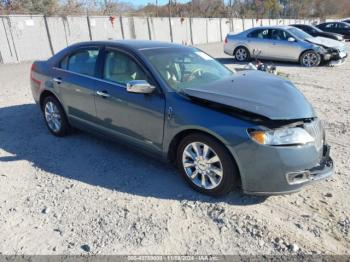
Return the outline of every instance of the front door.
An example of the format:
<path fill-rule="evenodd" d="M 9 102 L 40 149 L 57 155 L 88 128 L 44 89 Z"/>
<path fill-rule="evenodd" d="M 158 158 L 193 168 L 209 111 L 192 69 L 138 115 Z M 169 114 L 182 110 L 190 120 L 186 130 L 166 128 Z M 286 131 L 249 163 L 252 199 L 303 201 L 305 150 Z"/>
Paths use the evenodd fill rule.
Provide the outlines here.
<path fill-rule="evenodd" d="M 131 93 L 127 91 L 126 85 L 129 81 L 136 80 L 147 80 L 151 85 L 156 85 L 149 73 L 136 59 L 129 54 L 121 50 L 111 49 L 106 48 L 104 56 L 103 67 L 98 93 L 96 93 L 95 99 L 97 118 L 100 125 L 115 134 L 144 146 L 160 151 L 162 147 L 165 103 L 165 97 L 157 85 L 156 91 L 150 94 L 143 94 Z"/>
<path fill-rule="evenodd" d="M 296 39 L 286 31 L 281 29 L 270 29 L 270 42 L 271 58 L 279 60 L 296 61 L 298 60 L 301 52 L 301 50 L 298 43 Z M 295 41 L 288 41 L 289 38 L 294 38 Z"/>

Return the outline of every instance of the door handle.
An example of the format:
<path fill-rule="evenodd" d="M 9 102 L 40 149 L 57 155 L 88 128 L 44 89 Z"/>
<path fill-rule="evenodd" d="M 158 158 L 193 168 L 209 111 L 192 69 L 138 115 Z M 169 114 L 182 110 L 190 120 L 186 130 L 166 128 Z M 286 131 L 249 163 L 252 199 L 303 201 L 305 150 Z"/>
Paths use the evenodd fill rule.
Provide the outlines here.
<path fill-rule="evenodd" d="M 63 81 L 59 78 L 53 78 L 53 81 L 58 84 L 61 84 L 62 82 Z"/>
<path fill-rule="evenodd" d="M 97 91 L 96 94 L 104 98 L 107 98 L 111 96 L 105 91 Z"/>

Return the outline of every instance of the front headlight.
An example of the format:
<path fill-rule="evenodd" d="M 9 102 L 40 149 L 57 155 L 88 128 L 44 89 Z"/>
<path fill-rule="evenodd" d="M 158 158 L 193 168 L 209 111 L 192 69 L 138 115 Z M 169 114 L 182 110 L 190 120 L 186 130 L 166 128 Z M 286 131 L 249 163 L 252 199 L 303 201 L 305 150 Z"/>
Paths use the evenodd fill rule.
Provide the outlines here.
<path fill-rule="evenodd" d="M 250 137 L 256 142 L 263 145 L 279 146 L 284 145 L 303 145 L 312 142 L 314 142 L 314 138 L 304 129 L 299 127 L 289 127 L 287 128 L 283 128 L 265 131 L 261 130 L 253 130 L 249 131 Z"/>

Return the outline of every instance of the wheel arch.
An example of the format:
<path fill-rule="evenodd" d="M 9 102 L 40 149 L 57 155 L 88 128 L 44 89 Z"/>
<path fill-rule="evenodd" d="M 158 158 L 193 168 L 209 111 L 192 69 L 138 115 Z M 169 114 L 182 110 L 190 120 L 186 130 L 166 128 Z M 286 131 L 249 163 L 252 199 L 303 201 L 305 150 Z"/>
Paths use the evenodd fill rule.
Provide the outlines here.
<path fill-rule="evenodd" d="M 234 55 L 237 49 L 241 47 L 244 47 L 248 51 L 250 56 L 251 56 L 251 52 L 249 48 L 246 44 L 242 43 L 238 43 L 234 49 L 233 51 L 233 55 Z"/>
<path fill-rule="evenodd" d="M 53 92 L 49 90 L 46 89 L 42 91 L 39 98 L 39 104 L 42 111 L 43 109 L 43 103 L 46 97 L 51 96 L 55 97 L 61 105 L 65 112 L 66 114 L 65 106 L 64 108 L 63 104 L 57 95 Z"/>
<path fill-rule="evenodd" d="M 311 51 L 317 53 L 314 49 L 311 48 L 307 48 L 309 49 L 304 50 L 300 53 L 298 61 L 300 62 L 298 63 L 301 63 L 301 59 L 303 54 L 309 51 Z"/>
<path fill-rule="evenodd" d="M 172 163 L 176 163 L 176 153 L 181 141 L 187 136 L 191 134 L 195 134 L 196 133 L 205 135 L 210 137 L 214 139 L 225 147 L 229 154 L 233 162 L 236 166 L 239 174 L 239 183 L 242 184 L 242 179 L 241 170 L 237 160 L 237 158 L 233 152 L 228 148 L 225 142 L 224 138 L 205 130 L 193 128 L 188 129 L 182 130 L 175 135 L 172 139 L 169 144 L 167 155 L 167 159 Z"/>

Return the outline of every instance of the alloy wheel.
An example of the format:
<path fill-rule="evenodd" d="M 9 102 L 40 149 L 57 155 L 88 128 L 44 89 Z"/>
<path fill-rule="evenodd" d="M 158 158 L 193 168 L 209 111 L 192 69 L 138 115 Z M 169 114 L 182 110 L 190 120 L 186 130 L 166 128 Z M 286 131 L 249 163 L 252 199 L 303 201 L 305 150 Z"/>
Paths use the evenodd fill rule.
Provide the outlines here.
<path fill-rule="evenodd" d="M 317 55 L 313 52 L 309 52 L 307 53 L 303 56 L 303 57 L 302 61 L 304 66 L 309 67 L 317 66 L 318 64 L 319 59 Z"/>
<path fill-rule="evenodd" d="M 213 189 L 219 186 L 222 180 L 223 176 L 223 167 L 220 159 L 217 153 L 210 147 L 204 143 L 200 142 L 192 142 L 186 146 L 183 152 L 182 159 L 182 163 L 186 174 L 195 185 L 202 188 L 207 189 Z"/>
<path fill-rule="evenodd" d="M 52 102 L 50 101 L 46 103 L 45 108 L 45 118 L 50 129 L 54 132 L 59 132 L 61 128 L 62 124 L 61 120 L 61 116 L 58 107 Z"/>
<path fill-rule="evenodd" d="M 235 58 L 239 61 L 245 61 L 247 58 L 247 51 L 243 48 L 239 48 L 235 53 Z"/>

